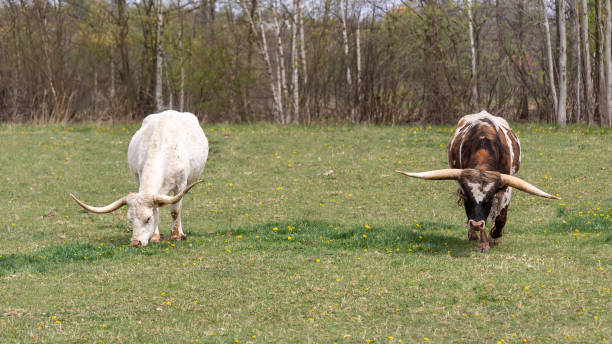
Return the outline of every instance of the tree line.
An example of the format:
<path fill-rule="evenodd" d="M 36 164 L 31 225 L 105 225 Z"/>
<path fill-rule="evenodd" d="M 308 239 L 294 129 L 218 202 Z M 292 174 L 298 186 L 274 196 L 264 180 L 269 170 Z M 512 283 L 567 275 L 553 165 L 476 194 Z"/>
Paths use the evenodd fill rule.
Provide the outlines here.
<path fill-rule="evenodd" d="M 612 19 L 609 0 L 189 0 L 0 0 L 0 120 L 19 122 L 127 121 L 140 119 L 149 113 L 170 108 L 196 113 L 203 121 L 300 123 L 337 122 L 389 124 L 416 122 L 439 123 L 455 121 L 461 115 L 484 109 L 513 120 L 612 125 Z"/>

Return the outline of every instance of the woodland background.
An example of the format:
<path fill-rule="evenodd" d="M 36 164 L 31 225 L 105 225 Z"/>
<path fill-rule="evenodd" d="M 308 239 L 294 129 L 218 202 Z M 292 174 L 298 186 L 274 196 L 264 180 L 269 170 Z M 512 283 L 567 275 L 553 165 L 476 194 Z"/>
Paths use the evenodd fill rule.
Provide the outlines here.
<path fill-rule="evenodd" d="M 608 126 L 612 125 L 612 19 L 609 0 L 375 0 L 0 0 L 0 121 L 38 123 L 92 121 L 135 121 L 152 112 L 167 108 L 195 112 L 205 122 L 240 122 L 273 121 L 280 123 L 367 123 L 384 124 L 453 122 L 463 114 L 484 109 L 513 120 L 587 124 Z"/>

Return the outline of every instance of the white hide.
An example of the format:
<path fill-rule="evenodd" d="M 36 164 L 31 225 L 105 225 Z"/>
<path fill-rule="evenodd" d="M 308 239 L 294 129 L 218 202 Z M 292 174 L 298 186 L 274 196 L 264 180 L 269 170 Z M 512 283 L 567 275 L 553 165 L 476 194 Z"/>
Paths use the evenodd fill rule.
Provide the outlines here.
<path fill-rule="evenodd" d="M 166 195 L 172 192 L 176 194 L 182 191 L 187 185 L 197 181 L 204 168 L 208 153 L 208 141 L 196 117 L 190 113 L 169 110 L 161 113 L 148 115 L 143 121 L 142 127 L 135 133 L 130 142 L 128 150 L 128 163 L 131 171 L 139 185 L 139 192 L 127 196 L 128 212 L 127 216 L 133 226 L 132 242 L 138 242 L 145 246 L 154 234 L 159 239 L 159 212 L 158 207 L 152 200 L 155 195 Z M 180 217 L 181 200 L 177 203 L 170 206 L 173 213 L 173 234 L 179 238 L 183 235 Z"/>
<path fill-rule="evenodd" d="M 135 133 L 130 142 L 128 150 L 128 160 L 129 168 L 139 184 L 139 193 L 157 195 L 167 195 L 170 191 L 179 192 L 187 185 L 197 180 L 204 168 L 208 153 L 208 142 L 196 116 L 190 113 L 170 110 L 161 113 L 148 115 L 143 121 L 142 127 Z"/>

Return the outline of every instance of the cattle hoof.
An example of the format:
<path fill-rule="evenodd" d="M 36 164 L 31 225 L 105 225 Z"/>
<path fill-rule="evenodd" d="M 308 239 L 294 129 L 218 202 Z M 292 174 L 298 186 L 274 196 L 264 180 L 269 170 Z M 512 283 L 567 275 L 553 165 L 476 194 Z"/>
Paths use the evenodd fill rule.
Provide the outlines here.
<path fill-rule="evenodd" d="M 182 234 L 178 235 L 172 235 L 170 239 L 173 241 L 179 241 L 186 240 L 186 235 Z"/>
<path fill-rule="evenodd" d="M 485 245 L 479 245 L 478 248 L 478 252 L 481 253 L 487 253 L 490 251 L 490 247 L 489 245 L 483 246 Z"/>
<path fill-rule="evenodd" d="M 499 239 L 497 238 L 489 238 L 489 242 L 490 246 L 495 246 L 499 245 Z"/>
<path fill-rule="evenodd" d="M 468 232 L 468 238 L 470 241 L 474 241 L 478 240 L 478 236 L 476 232 L 471 230 L 469 231 Z"/>
<path fill-rule="evenodd" d="M 151 237 L 150 242 L 159 242 L 160 240 L 160 234 L 156 233 L 154 233 Z"/>

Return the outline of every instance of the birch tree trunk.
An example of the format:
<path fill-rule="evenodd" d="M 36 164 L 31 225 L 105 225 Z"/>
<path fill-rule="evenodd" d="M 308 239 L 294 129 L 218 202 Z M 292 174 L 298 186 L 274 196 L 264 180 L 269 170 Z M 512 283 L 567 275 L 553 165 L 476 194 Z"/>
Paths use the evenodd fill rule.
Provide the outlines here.
<path fill-rule="evenodd" d="M 115 65 L 114 50 L 111 42 L 110 53 L 110 84 L 109 97 L 112 103 L 114 101 L 116 93 L 115 78 Z"/>
<path fill-rule="evenodd" d="M 180 74 L 179 97 L 179 111 L 184 112 L 184 97 L 185 77 L 184 64 L 183 41 L 183 30 L 184 28 L 183 13 L 181 5 L 181 0 L 177 0 L 178 16 L 179 21 L 178 42 L 178 53 L 180 68 Z"/>
<path fill-rule="evenodd" d="M 353 123 L 360 123 L 362 118 L 361 101 L 362 103 L 362 79 L 361 52 L 360 29 L 361 0 L 356 0 L 356 29 L 355 33 L 356 37 L 356 77 L 356 102 L 355 106 L 356 112 L 356 117 Z"/>
<path fill-rule="evenodd" d="M 468 21 L 469 35 L 471 51 L 471 77 L 472 99 L 473 103 L 474 111 L 479 111 L 479 102 L 477 80 L 477 60 L 475 43 L 473 25 L 472 4 L 472 0 L 466 0 L 465 3 L 466 8 L 468 17 Z"/>
<path fill-rule="evenodd" d="M 285 62 L 284 49 L 281 34 L 277 11 L 274 5 L 271 7 L 273 16 L 277 45 L 277 58 L 278 62 L 277 67 L 277 77 L 278 89 L 281 90 L 281 113 L 283 116 L 281 119 L 281 123 L 286 124 L 290 122 L 291 118 L 291 113 L 286 111 L 286 103 L 288 91 L 287 89 L 286 76 Z"/>
<path fill-rule="evenodd" d="M 551 92 L 554 108 L 554 112 L 556 116 L 558 113 L 558 101 L 556 89 L 555 85 L 553 65 L 552 48 L 551 42 L 550 31 L 546 7 L 544 0 L 540 0 L 541 4 L 544 23 L 546 44 L 548 65 L 548 74 Z"/>
<path fill-rule="evenodd" d="M 259 20 L 261 36 L 261 40 L 257 40 L 257 44 L 259 48 L 260 54 L 264 60 L 270 84 L 270 89 L 273 96 L 273 117 L 275 122 L 280 123 L 281 119 L 283 116 L 280 95 L 280 90 L 275 86 L 275 82 L 273 74 L 273 69 L 270 58 L 265 30 L 262 17 L 261 8 L 256 8 L 259 15 Z M 246 4 L 245 0 L 241 0 L 241 4 L 244 12 L 247 17 L 253 33 L 257 33 L 257 28 L 253 17 Z M 255 12 L 254 8 L 253 12 Z"/>
<path fill-rule="evenodd" d="M 342 23 L 342 33 L 343 37 L 344 51 L 346 67 L 346 75 L 348 94 L 348 103 L 350 110 L 349 118 L 353 121 L 355 116 L 354 113 L 355 111 L 351 95 L 353 94 L 352 90 L 353 90 L 351 73 L 350 66 L 349 45 L 348 41 L 347 24 L 347 10 L 345 2 L 346 0 L 340 0 L 340 15 Z"/>
<path fill-rule="evenodd" d="M 168 109 L 172 109 L 174 108 L 173 101 L 173 89 L 172 84 L 168 73 L 169 67 L 168 59 L 166 59 L 166 63 L 165 74 L 167 88 L 168 100 Z"/>
<path fill-rule="evenodd" d="M 557 122 L 562 125 L 566 125 L 567 119 L 566 111 L 567 97 L 567 41 L 566 36 L 565 13 L 565 0 L 558 0 L 560 9 L 558 20 L 559 30 L 559 95 L 557 117 Z"/>
<path fill-rule="evenodd" d="M 579 10 L 580 5 L 579 0 L 570 0 L 570 18 L 571 40 L 571 72 L 572 88 L 574 95 L 572 112 L 573 116 L 572 118 L 573 122 L 578 122 L 582 116 L 582 79 L 581 60 L 580 37 Z M 568 116 L 568 122 L 570 122 L 570 116 Z"/>
<path fill-rule="evenodd" d="M 304 111 L 307 118 L 310 118 L 309 103 L 307 88 L 308 78 L 307 70 L 306 49 L 306 45 L 304 31 L 304 23 L 302 13 L 301 4 L 301 0 L 296 0 L 297 4 L 296 10 L 297 12 L 297 23 L 299 32 L 300 44 L 300 64 L 302 76 L 302 80 L 301 85 L 302 95 L 304 106 Z"/>
<path fill-rule="evenodd" d="M 497 92 L 496 109 L 502 109 L 505 102 L 505 89 L 507 74 L 505 70 L 502 70 L 504 63 L 504 57 L 506 54 L 505 44 L 504 23 L 504 11 L 503 6 L 504 5 L 500 4 L 501 0 L 496 0 L 495 5 L 495 11 L 497 34 L 497 42 L 499 50 L 498 55 L 498 59 L 497 64 L 500 69 L 498 74 L 499 80 L 497 84 Z"/>
<path fill-rule="evenodd" d="M 588 124 L 592 125 L 594 121 L 594 102 L 593 81 L 592 76 L 590 55 L 589 38 L 588 10 L 587 5 L 587 0 L 581 0 L 581 9 L 580 14 L 581 18 L 582 46 L 584 73 L 585 95 L 584 100 L 585 110 Z"/>
<path fill-rule="evenodd" d="M 597 0 L 596 3 L 597 37 L 596 35 L 597 48 L 598 76 L 598 96 L 599 124 L 602 125 L 608 116 L 607 95 L 606 89 L 605 56 L 604 48 L 605 44 L 605 17 L 603 0 Z"/>
<path fill-rule="evenodd" d="M 162 81 L 163 73 L 162 69 L 163 63 L 163 11 L 163 5 L 162 0 L 157 0 L 157 20 L 156 27 L 157 25 L 156 60 L 155 90 L 156 111 L 160 112 L 164 107 L 163 100 Z"/>
<path fill-rule="evenodd" d="M 612 125 L 612 28 L 611 5 L 610 0 L 605 0 L 606 20 L 605 43 L 605 64 L 606 78 L 607 110 L 607 118 L 602 118 L 601 123 L 609 126 Z"/>
<path fill-rule="evenodd" d="M 293 121 L 297 123 L 299 122 L 300 103 L 298 69 L 299 71 L 298 61 L 297 50 L 297 37 L 298 33 L 297 26 L 297 16 L 296 12 L 298 3 L 298 0 L 294 0 L 294 10 L 292 28 L 291 56 L 292 68 L 292 82 L 293 104 Z"/>

